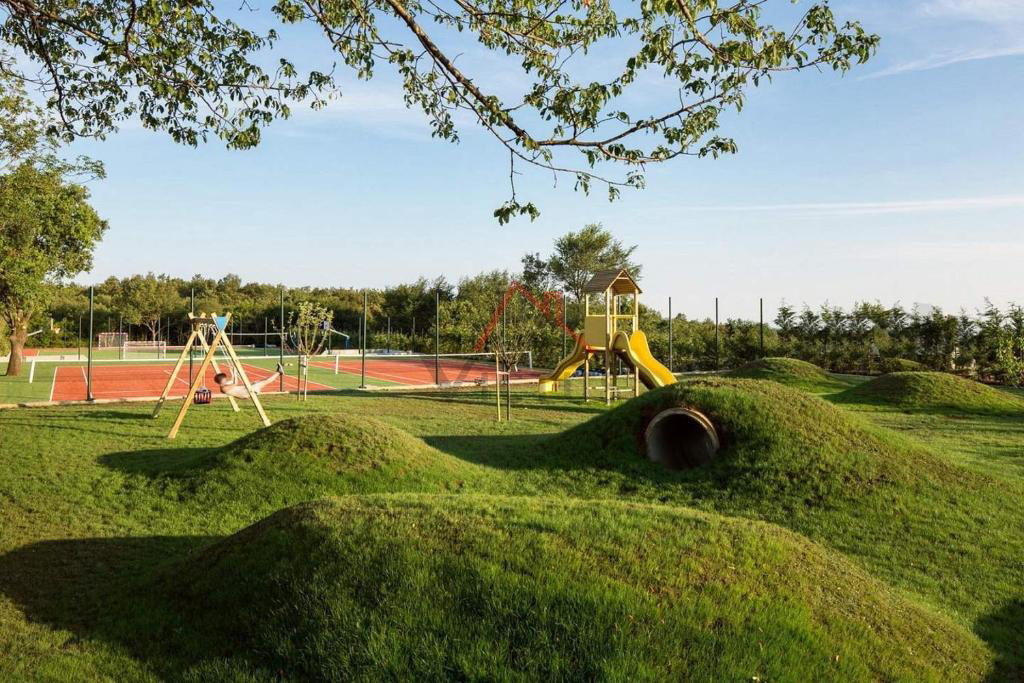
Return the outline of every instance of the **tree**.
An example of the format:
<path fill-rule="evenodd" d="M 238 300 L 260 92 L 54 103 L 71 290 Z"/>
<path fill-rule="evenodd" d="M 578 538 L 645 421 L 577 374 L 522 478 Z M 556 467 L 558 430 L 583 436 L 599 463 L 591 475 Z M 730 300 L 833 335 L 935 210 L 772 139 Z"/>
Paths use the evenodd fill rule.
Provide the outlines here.
<path fill-rule="evenodd" d="M 578 232 L 571 232 L 556 240 L 554 252 L 550 258 L 549 264 L 550 272 L 559 285 L 572 294 L 576 301 L 582 301 L 584 287 L 594 273 L 602 270 L 626 268 L 636 280 L 640 279 L 641 266 L 631 260 L 636 246 L 626 247 L 599 224 L 588 224 Z"/>
<path fill-rule="evenodd" d="M 156 341 L 162 321 L 169 314 L 180 310 L 184 305 L 177 283 L 166 275 L 155 276 L 152 272 L 144 276 L 135 275 L 121 282 L 113 303 L 129 323 L 142 325 L 148 329 L 151 340 Z"/>
<path fill-rule="evenodd" d="M 52 125 L 46 114 L 31 102 L 20 83 L 4 75 L 5 56 L 0 52 L 0 314 L 10 342 L 10 356 L 7 369 L 8 376 L 19 375 L 30 320 L 45 302 L 54 284 L 91 267 L 92 250 L 107 226 L 88 203 L 89 193 L 85 187 L 72 181 L 77 178 L 103 177 L 102 164 L 83 157 L 69 163 L 57 157 L 57 140 L 48 132 Z"/>
<path fill-rule="evenodd" d="M 6 374 L 13 377 L 19 374 L 30 320 L 45 302 L 52 284 L 90 268 L 94 244 L 99 240 L 107 225 L 88 204 L 88 191 L 82 186 L 65 182 L 60 172 L 52 169 L 39 169 L 30 164 L 23 164 L 13 171 L 0 177 L 0 313 L 8 329 L 11 351 Z"/>
<path fill-rule="evenodd" d="M 299 303 L 289 317 L 288 328 L 300 356 L 303 384 L 302 388 L 304 401 L 308 387 L 308 358 L 319 354 L 324 350 L 329 336 L 333 315 L 327 307 L 320 303 L 309 301 L 304 301 Z"/>
<path fill-rule="evenodd" d="M 490 133 L 509 156 L 510 199 L 494 212 L 502 223 L 517 215 L 537 216 L 538 209 L 515 194 L 516 164 L 525 164 L 572 177 L 580 191 L 602 182 L 613 199 L 622 187 L 643 187 L 645 167 L 684 156 L 713 157 L 737 151 L 735 141 L 719 132 L 723 113 L 741 110 L 748 91 L 782 72 L 829 69 L 844 72 L 870 58 L 880 41 L 855 22 L 838 23 L 826 1 L 801 9 L 778 3 L 779 26 L 765 22 L 761 0 L 663 0 L 615 6 L 608 0 L 372 0 L 351 3 L 314 0 L 275 0 L 269 9 L 283 24 L 312 23 L 355 76 L 369 80 L 384 63 L 401 78 L 406 103 L 424 111 L 436 137 L 455 142 L 460 138 L 456 122 L 461 113 Z M 103 135 L 129 117 L 138 117 L 147 128 L 166 131 L 177 141 L 193 145 L 215 134 L 237 149 L 257 145 L 262 127 L 289 114 L 295 103 L 320 107 L 338 92 L 329 66 L 300 75 L 291 62 L 269 53 L 278 39 L 276 32 L 259 33 L 240 26 L 213 0 L 167 3 L 152 0 L 82 0 L 71 3 L 0 0 L 0 39 L 30 59 L 4 65 L 7 71 L 44 89 L 64 135 Z M 523 73 L 523 87 L 510 88 L 509 68 Z M 496 59 L 508 69 L 494 69 Z"/>

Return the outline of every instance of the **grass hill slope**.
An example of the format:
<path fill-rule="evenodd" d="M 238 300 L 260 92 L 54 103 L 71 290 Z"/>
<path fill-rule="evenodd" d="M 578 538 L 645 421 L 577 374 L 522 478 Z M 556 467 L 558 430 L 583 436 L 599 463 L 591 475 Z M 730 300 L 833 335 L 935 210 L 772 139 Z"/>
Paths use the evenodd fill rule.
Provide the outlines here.
<path fill-rule="evenodd" d="M 835 392 L 848 388 L 850 385 L 834 377 L 818 366 L 802 360 L 782 357 L 770 357 L 757 360 L 725 373 L 725 377 L 748 379 L 762 379 L 775 381 L 796 388 L 815 393 Z"/>
<path fill-rule="evenodd" d="M 946 373 L 934 372 L 897 372 L 880 376 L 844 392 L 835 399 L 843 402 L 894 407 L 910 412 L 937 412 L 941 413 L 994 415 L 1003 414 L 1024 414 L 1024 399 L 974 381 Z"/>
<path fill-rule="evenodd" d="M 709 378 L 682 382 L 639 396 L 564 433 L 553 441 L 554 450 L 572 455 L 580 464 L 589 462 L 601 466 L 658 469 L 645 463 L 643 436 L 646 426 L 659 411 L 674 407 L 694 408 L 710 418 L 723 445 L 717 457 L 706 467 L 661 477 L 665 483 L 678 482 L 706 497 L 714 489 L 734 500 L 745 500 L 764 507 L 782 506 L 797 507 L 833 506 L 839 502 L 860 500 L 873 491 L 889 490 L 897 492 L 924 480 L 957 485 L 962 475 L 959 469 L 896 434 L 872 426 L 855 415 L 812 395 L 769 381 Z"/>
<path fill-rule="evenodd" d="M 982 622 L 1019 597 L 1024 581 L 1024 540 L 1018 530 L 1024 526 L 1024 489 L 1016 483 L 991 477 L 961 466 L 898 433 L 871 425 L 865 418 L 804 392 L 769 381 L 712 378 L 681 382 L 635 398 L 554 438 L 550 447 L 563 463 L 604 479 L 626 496 L 699 508 L 776 523 L 863 562 L 873 573 L 960 613 L 966 623 Z M 645 460 L 643 436 L 646 425 L 661 411 L 675 406 L 701 411 L 716 426 L 722 445 L 716 457 L 703 467 L 675 472 Z M 1024 630 L 1002 628 L 987 629 L 994 647 L 1013 668 L 1023 665 Z"/>
<path fill-rule="evenodd" d="M 990 656 L 978 639 L 942 616 L 909 602 L 841 557 L 775 526 L 660 506 L 472 496 L 392 496 L 321 501 L 288 508 L 161 571 L 120 619 L 106 624 L 167 667 L 194 679 L 258 677 L 318 680 L 534 680 L 589 679 L 622 680 L 981 680 L 990 665 Z"/>
<path fill-rule="evenodd" d="M 275 508 L 316 497 L 352 493 L 396 492 L 410 491 L 439 492 L 460 490 L 468 480 L 480 477 L 479 468 L 435 449 L 406 431 L 372 418 L 342 414 L 318 414 L 288 419 L 249 434 L 222 448 L 213 450 L 191 473 L 194 499 L 206 505 L 224 501 L 250 504 L 255 501 Z"/>

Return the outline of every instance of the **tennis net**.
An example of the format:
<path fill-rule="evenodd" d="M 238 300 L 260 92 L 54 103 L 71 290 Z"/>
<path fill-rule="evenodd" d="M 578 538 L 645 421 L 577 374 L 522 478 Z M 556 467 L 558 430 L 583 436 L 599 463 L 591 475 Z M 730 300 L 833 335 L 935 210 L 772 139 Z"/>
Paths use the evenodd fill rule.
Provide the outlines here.
<path fill-rule="evenodd" d="M 456 354 L 417 354 L 411 353 L 335 354 L 316 356 L 309 359 L 310 366 L 333 370 L 335 374 L 343 373 L 365 375 L 368 381 L 372 380 L 409 385 L 455 385 L 475 383 L 479 384 L 493 382 L 498 374 L 508 372 L 514 377 L 523 378 L 536 377 L 541 374 L 533 371 L 528 360 L 525 364 L 505 369 L 494 352 Z"/>

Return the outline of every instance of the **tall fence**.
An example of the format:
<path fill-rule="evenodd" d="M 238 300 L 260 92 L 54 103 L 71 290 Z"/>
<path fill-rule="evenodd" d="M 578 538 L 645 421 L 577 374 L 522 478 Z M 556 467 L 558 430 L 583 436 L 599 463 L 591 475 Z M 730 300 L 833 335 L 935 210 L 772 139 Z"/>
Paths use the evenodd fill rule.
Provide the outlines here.
<path fill-rule="evenodd" d="M 653 355 L 675 372 L 727 369 L 765 356 L 791 356 L 840 372 L 877 373 L 910 362 L 927 368 L 957 372 L 993 381 L 1010 381 L 1024 373 L 1024 311 L 1016 304 L 1000 310 L 990 304 L 973 314 L 949 314 L 936 309 L 909 309 L 864 302 L 845 310 L 827 304 L 796 310 L 782 302 L 754 298 L 738 301 L 707 296 L 701 304 L 688 297 L 685 311 L 674 297 L 661 302 L 644 299 L 640 319 Z M 489 291 L 457 291 L 453 288 L 419 285 L 416 290 L 367 290 L 365 313 L 362 290 L 312 290 L 308 288 L 264 288 L 260 297 L 234 297 L 187 292 L 175 309 L 148 316 L 147 325 L 97 295 L 91 318 L 92 335 L 117 333 L 134 342 L 155 339 L 170 348 L 183 344 L 189 332 L 187 312 L 210 306 L 235 313 L 228 333 L 235 346 L 268 356 L 290 348 L 281 327 L 300 301 L 317 300 L 328 305 L 334 316 L 328 344 L 331 351 L 369 349 L 375 352 L 466 353 L 475 350 L 481 334 L 500 304 L 509 283 L 494 281 Z M 573 346 L 564 328 L 550 314 L 544 315 L 522 297 L 515 297 L 504 316 L 499 335 L 487 342 L 487 350 L 530 351 L 537 367 L 553 367 Z M 62 355 L 84 357 L 89 341 L 90 309 L 80 307 L 76 310 L 50 310 L 35 323 L 29 347 L 58 349 Z M 579 330 L 582 324 L 580 308 L 567 295 L 561 314 L 568 329 Z"/>

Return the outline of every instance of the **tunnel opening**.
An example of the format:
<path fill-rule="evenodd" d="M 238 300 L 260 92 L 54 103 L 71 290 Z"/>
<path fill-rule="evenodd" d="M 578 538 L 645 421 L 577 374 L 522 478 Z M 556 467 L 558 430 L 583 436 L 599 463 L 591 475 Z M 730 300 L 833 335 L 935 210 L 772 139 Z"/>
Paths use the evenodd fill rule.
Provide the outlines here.
<path fill-rule="evenodd" d="M 645 433 L 646 456 L 651 460 L 673 470 L 682 470 L 700 467 L 709 463 L 715 456 L 720 446 L 719 438 L 714 426 L 706 416 L 695 410 L 678 407 L 661 411 L 648 424 Z"/>

